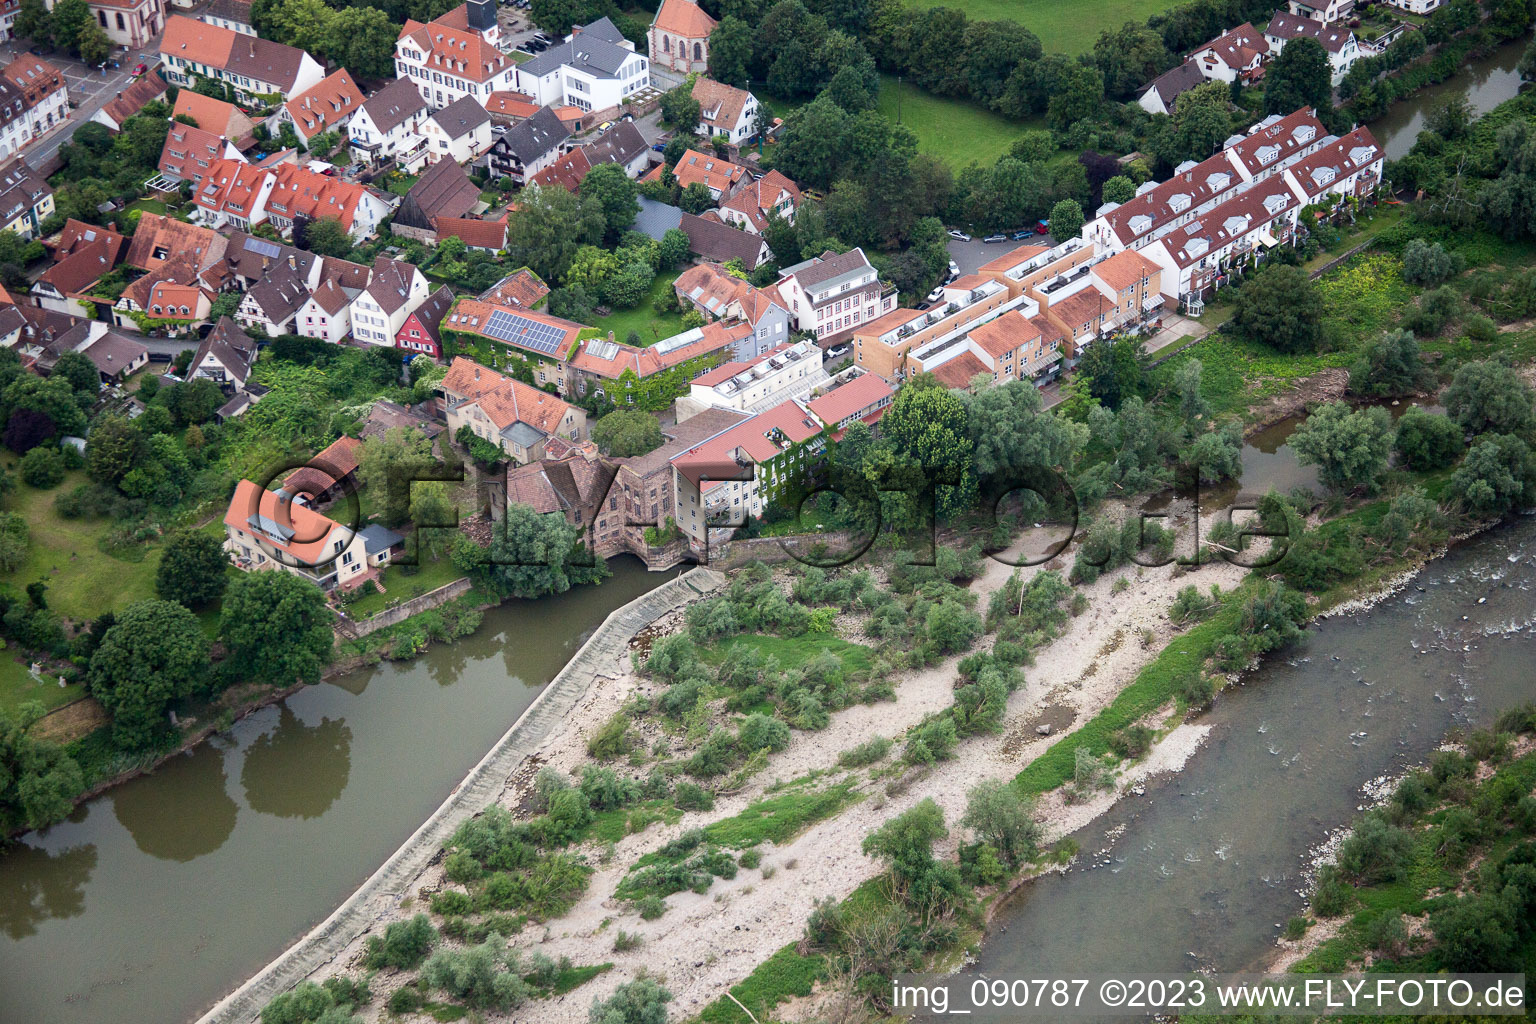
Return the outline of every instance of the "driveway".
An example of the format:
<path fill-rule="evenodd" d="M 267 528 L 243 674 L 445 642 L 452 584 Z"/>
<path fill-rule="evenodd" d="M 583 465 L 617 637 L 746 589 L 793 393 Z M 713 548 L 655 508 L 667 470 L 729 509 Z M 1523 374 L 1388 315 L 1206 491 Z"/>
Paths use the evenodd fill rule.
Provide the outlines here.
<path fill-rule="evenodd" d="M 132 70 L 140 61 L 151 67 L 158 63 L 158 37 L 140 51 L 114 50 L 114 58 L 121 65 L 118 69 L 89 67 L 61 50 L 40 58 L 58 68 L 65 77 L 70 101 L 77 106 L 67 112 L 68 120 L 23 150 L 23 155 L 31 167 L 38 167 L 50 161 L 61 145 L 72 137 L 76 128 L 85 123 L 104 106 L 116 98 L 132 79 Z M 0 61 L 8 63 L 27 53 L 26 40 L 13 39 L 0 48 Z"/>

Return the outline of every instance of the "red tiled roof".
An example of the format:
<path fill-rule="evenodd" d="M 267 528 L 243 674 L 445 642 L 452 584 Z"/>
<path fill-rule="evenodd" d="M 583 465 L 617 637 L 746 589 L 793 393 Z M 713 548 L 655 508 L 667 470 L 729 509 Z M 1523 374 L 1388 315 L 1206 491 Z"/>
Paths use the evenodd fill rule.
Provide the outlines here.
<path fill-rule="evenodd" d="M 1092 273 L 1117 292 L 1130 288 L 1143 278 L 1149 278 L 1158 273 L 1160 268 L 1135 250 L 1123 250 L 1097 264 L 1092 268 Z"/>
<path fill-rule="evenodd" d="M 726 193 L 747 174 L 745 168 L 717 157 L 689 149 L 679 159 L 673 170 L 682 189 L 693 183 L 702 183 L 715 191 Z"/>
<path fill-rule="evenodd" d="M 507 218 L 504 214 L 500 220 L 490 220 L 441 217 L 434 221 L 439 241 L 450 236 L 456 236 L 468 246 L 497 252 L 506 247 Z"/>
<path fill-rule="evenodd" d="M 547 358 L 563 359 L 568 356 L 584 326 L 578 323 L 527 309 L 506 307 L 471 299 L 461 299 L 441 327 L 447 331 L 474 334 L 525 349 Z M 560 329 L 563 333 L 552 352 L 530 349 L 515 338 L 494 337 L 483 332 L 492 314 L 499 308 L 516 317 Z"/>
<path fill-rule="evenodd" d="M 642 378 L 697 357 L 726 349 L 752 333 L 753 327 L 745 322 L 732 323 L 712 322 L 699 329 L 699 338 L 661 353 L 656 347 L 637 348 L 623 343 L 608 342 L 615 350 L 605 358 L 594 349 L 604 344 L 596 340 L 585 341 L 572 361 L 572 367 L 611 379 L 618 379 L 624 371 L 630 370 Z"/>
<path fill-rule="evenodd" d="M 289 100 L 284 107 L 296 125 L 307 138 L 334 127 L 360 109 L 364 102 L 364 95 L 344 68 L 328 76 L 309 90 Z"/>
<path fill-rule="evenodd" d="M 499 114 L 510 118 L 523 119 L 529 117 L 538 110 L 540 105 L 533 98 L 522 93 L 509 91 L 498 91 L 492 93 L 488 98 L 485 105 L 488 112 L 492 114 Z"/>
<path fill-rule="evenodd" d="M 276 178 L 268 203 L 269 208 L 282 208 L 277 211 L 290 220 L 303 215 L 312 219 L 332 218 L 339 220 L 343 228 L 350 231 L 357 208 L 367 192 L 366 186 L 315 172 L 295 164 L 281 164 L 271 169 Z"/>
<path fill-rule="evenodd" d="M 428 24 L 407 19 L 398 38 L 409 35 L 426 54 L 426 67 L 476 82 L 484 82 L 506 70 L 509 65 L 509 58 L 487 42 L 477 32 L 449 24 L 450 19 L 446 16 Z"/>
<path fill-rule="evenodd" d="M 946 361 L 928 372 L 950 390 L 959 390 L 968 388 L 971 380 L 976 374 L 986 374 L 990 376 L 993 372 L 972 353 L 968 351 Z"/>
<path fill-rule="evenodd" d="M 312 566 L 330 561 L 325 542 L 334 531 L 346 529 L 314 509 L 292 502 L 289 495 L 277 491 L 263 490 L 250 480 L 240 480 L 224 517 L 226 525 L 248 533 L 258 532 L 263 540 L 293 556 L 296 560 Z M 249 520 L 258 515 L 275 524 L 292 529 L 292 537 L 287 541 L 282 541 L 265 533 L 259 533 Z"/>
<path fill-rule="evenodd" d="M 1039 338 L 1041 333 L 1040 328 L 1017 310 L 1012 310 L 970 331 L 969 338 L 995 359 L 1000 359 L 1004 354 Z"/>
<path fill-rule="evenodd" d="M 693 0 L 664 0 L 654 19 L 655 28 L 689 39 L 707 39 L 718 23 Z"/>
<path fill-rule="evenodd" d="M 894 396 L 894 389 L 878 375 L 873 373 L 865 373 L 809 402 L 807 408 L 826 424 L 835 425 L 844 419 L 858 414 Z"/>
<path fill-rule="evenodd" d="M 704 475 L 726 476 L 740 470 L 734 455 L 739 452 L 752 462 L 761 464 L 777 456 L 787 444 L 807 441 L 821 433 L 825 425 L 792 400 L 775 406 L 674 457 L 671 462 L 681 474 L 697 485 Z M 720 481 L 704 481 L 701 488 L 706 490 Z"/>

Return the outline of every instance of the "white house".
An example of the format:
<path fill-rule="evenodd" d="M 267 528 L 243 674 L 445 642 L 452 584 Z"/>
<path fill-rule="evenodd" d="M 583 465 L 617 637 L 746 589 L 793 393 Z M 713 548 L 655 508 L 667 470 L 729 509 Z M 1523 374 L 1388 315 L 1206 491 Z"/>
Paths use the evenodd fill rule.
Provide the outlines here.
<path fill-rule="evenodd" d="M 497 28 L 495 6 L 488 0 L 476 0 L 453 10 L 428 24 L 407 20 L 396 42 L 395 61 L 397 78 L 412 80 L 430 107 L 439 109 L 467 96 L 484 106 L 493 92 L 515 90 L 516 64 L 496 47 Z"/>
<path fill-rule="evenodd" d="M 588 25 L 575 28 L 571 36 L 517 67 L 516 91 L 532 96 L 539 104 L 549 106 L 573 106 L 585 111 L 601 110 L 616 106 L 649 86 L 649 59 L 634 50 L 634 44 L 624 37 L 608 18 L 604 17 Z"/>
<path fill-rule="evenodd" d="M 1355 0 L 1289 0 L 1289 13 L 1295 15 L 1330 24 L 1349 18 L 1354 12 L 1356 4 Z"/>
<path fill-rule="evenodd" d="M 30 54 L 26 54 L 9 63 L 0 74 L 21 98 L 26 130 L 34 139 L 67 120 L 69 103 L 65 76 L 57 67 Z"/>
<path fill-rule="evenodd" d="M 429 297 L 430 288 L 426 278 L 411 264 L 380 256 L 375 261 L 368 286 L 353 300 L 351 315 L 353 339 L 362 344 L 394 347 L 397 334 L 409 315 Z"/>
<path fill-rule="evenodd" d="M 1251 23 L 1245 23 L 1191 52 L 1189 59 L 1195 64 L 1205 79 L 1230 83 L 1241 77 L 1245 80 L 1253 79 L 1261 67 L 1267 54 L 1267 48 L 1263 38 Z"/>
<path fill-rule="evenodd" d="M 1325 23 L 1321 21 L 1278 11 L 1271 20 L 1265 31 L 1265 38 L 1270 56 L 1277 56 L 1288 42 L 1300 38 L 1309 38 L 1318 42 L 1327 54 L 1332 74 L 1331 82 L 1336 87 L 1360 55 L 1357 39 L 1346 25 Z"/>
<path fill-rule="evenodd" d="M 1150 114 L 1172 114 L 1179 96 L 1206 81 L 1198 64 L 1192 60 L 1188 60 L 1160 75 L 1148 84 L 1138 98 L 1137 103 Z"/>
<path fill-rule="evenodd" d="M 1291 242 L 1301 204 L 1291 189 L 1282 179 L 1259 183 L 1161 236 L 1139 252 L 1163 270 L 1161 285 L 1164 294 L 1171 294 L 1193 311 L 1201 310 L 1207 289 L 1218 289 L 1225 283 L 1232 268 L 1253 259 L 1262 250 Z"/>
<path fill-rule="evenodd" d="M 351 305 L 359 290 L 345 288 L 334 280 L 328 279 L 321 282 L 299 309 L 294 318 L 294 333 L 338 344 L 346 337 L 351 327 Z"/>
<path fill-rule="evenodd" d="M 846 253 L 834 255 L 831 251 L 781 270 L 777 284 L 777 291 L 789 305 L 789 310 L 800 330 L 812 331 L 823 344 L 849 333 L 858 326 L 894 310 L 898 292 L 881 284 L 876 271 L 859 247 Z"/>
<path fill-rule="evenodd" d="M 354 584 L 368 571 L 368 552 L 361 534 L 337 523 L 297 500 L 286 490 L 265 490 L 249 480 L 240 480 L 225 515 L 227 536 L 224 547 L 237 567 L 243 570 L 283 569 L 326 590 Z"/>
<path fill-rule="evenodd" d="M 253 36 L 257 34 L 253 23 L 250 0 L 214 0 L 200 13 L 200 20 L 210 25 Z"/>
<path fill-rule="evenodd" d="M 258 356 L 257 344 L 243 332 L 232 318 L 226 316 L 221 318 L 201 343 L 188 367 L 187 380 L 204 379 L 212 380 L 226 390 L 242 389 Z"/>
<path fill-rule="evenodd" d="M 753 93 L 700 76 L 695 81 L 691 96 L 700 103 L 700 122 L 697 133 L 706 139 L 723 134 L 732 145 L 742 145 L 755 134 L 758 103 Z"/>
<path fill-rule="evenodd" d="M 821 350 L 811 341 L 802 341 L 797 343 L 780 345 L 746 361 L 725 362 L 691 381 L 689 394 L 677 401 L 677 414 L 679 422 L 709 408 L 721 408 L 753 415 L 786 400 L 805 398 L 831 382 L 824 368 Z"/>
<path fill-rule="evenodd" d="M 280 261 L 272 265 L 267 274 L 243 295 L 234 317 L 246 331 L 259 331 L 270 337 L 293 333 L 294 319 L 309 297 L 309 293 L 302 276 L 293 264 L 287 261 Z"/>
<path fill-rule="evenodd" d="M 428 143 L 425 153 L 426 162 L 434 163 L 447 158 L 458 164 L 466 164 L 479 158 L 489 150 L 493 141 L 491 116 L 478 101 L 466 96 L 431 114 L 421 123 L 420 132 Z"/>
<path fill-rule="evenodd" d="M 1391 5 L 1412 14 L 1427 16 L 1442 5 L 1443 0 L 1385 0 Z"/>
<path fill-rule="evenodd" d="M 783 220 L 792 223 L 802 199 L 802 194 L 794 182 L 777 170 L 770 170 L 767 174 L 745 185 L 721 203 L 718 212 L 722 220 L 756 234 L 762 234 L 767 228 L 770 215 L 776 215 Z"/>
<path fill-rule="evenodd" d="M 412 79 L 400 78 L 391 82 L 367 99 L 347 124 L 349 143 L 357 159 L 372 165 L 382 164 L 391 159 L 397 160 L 402 169 L 412 174 L 425 161 L 426 141 L 418 132 L 430 108 Z"/>

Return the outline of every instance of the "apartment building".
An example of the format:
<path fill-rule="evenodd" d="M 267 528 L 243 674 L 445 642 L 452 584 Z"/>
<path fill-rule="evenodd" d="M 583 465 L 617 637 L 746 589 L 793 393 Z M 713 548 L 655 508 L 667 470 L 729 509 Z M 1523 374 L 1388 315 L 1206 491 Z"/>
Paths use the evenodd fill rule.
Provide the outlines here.
<path fill-rule="evenodd" d="M 1023 309 L 1031 316 L 1038 312 L 1036 301 L 1020 292 L 1014 293 L 1004 284 L 979 273 L 959 278 L 944 287 L 940 300 L 926 310 L 897 308 L 854 329 L 852 343 L 855 364 L 894 383 L 908 379 L 916 372 L 907 365 L 907 356 L 914 348 L 949 342 L 962 336 L 975 325 L 1014 309 Z"/>
<path fill-rule="evenodd" d="M 396 42 L 395 62 L 397 78 L 412 80 L 429 107 L 440 109 L 466 96 L 483 105 L 494 92 L 516 90 L 516 64 L 496 47 L 499 34 L 494 3 L 489 0 L 473 0 L 427 24 L 407 19 Z"/>
<path fill-rule="evenodd" d="M 295 96 L 315 86 L 325 77 L 323 66 L 305 51 L 177 15 L 168 19 L 159 45 L 166 78 L 179 86 L 192 86 L 199 76 L 228 84 L 246 104 L 255 104 L 262 98 Z"/>
<path fill-rule="evenodd" d="M 753 414 L 786 400 L 803 398 L 828 385 L 831 379 L 825 370 L 820 348 L 808 341 L 778 346 L 750 360 L 725 362 L 691 381 L 688 394 L 677 399 L 675 405 L 677 420 L 684 420 L 708 408 L 719 408 Z"/>
<path fill-rule="evenodd" d="M 861 249 L 857 247 L 846 253 L 836 254 L 831 251 L 781 270 L 776 286 L 799 330 L 812 331 L 823 348 L 834 346 L 851 336 L 857 328 L 896 309 L 898 295 L 895 288 L 881 283 L 877 273 Z"/>
<path fill-rule="evenodd" d="M 430 109 L 413 79 L 399 78 L 388 84 L 366 99 L 347 125 L 348 141 L 356 157 L 373 167 L 395 159 L 403 170 L 412 173 L 424 163 L 427 144 L 419 130 Z"/>

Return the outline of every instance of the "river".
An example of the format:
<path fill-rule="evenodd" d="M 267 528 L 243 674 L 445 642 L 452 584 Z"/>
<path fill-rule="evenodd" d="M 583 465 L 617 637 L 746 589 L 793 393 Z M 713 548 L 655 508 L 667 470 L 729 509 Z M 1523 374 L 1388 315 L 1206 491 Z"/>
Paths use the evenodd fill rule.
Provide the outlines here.
<path fill-rule="evenodd" d="M 309 688 L 237 723 L 231 731 L 86 805 L 66 822 L 27 837 L 0 859 L 0 1022 L 23 1024 L 158 1024 L 191 1018 L 256 971 L 328 914 L 409 836 L 496 741 L 609 612 L 671 578 L 624 557 L 605 583 L 534 602 L 512 602 L 488 611 L 479 632 L 408 663 L 388 663 Z"/>
<path fill-rule="evenodd" d="M 1143 797 L 1128 797 L 1077 836 L 1083 851 L 1077 867 L 1027 884 L 999 916 L 974 970 L 992 977 L 1067 977 L 1094 973 L 1176 971 L 1203 967 L 1229 971 L 1253 967 L 1269 952 L 1281 924 L 1301 909 L 1308 851 L 1350 820 L 1364 801 L 1361 784 L 1421 762 L 1453 727 L 1486 724 L 1501 708 L 1536 699 L 1536 600 L 1536 518 L 1527 517 L 1474 538 L 1430 565 L 1405 590 L 1368 611 L 1327 619 L 1309 630 L 1304 640 L 1227 692 L 1202 719 L 1212 732 L 1182 773 L 1151 782 Z"/>
<path fill-rule="evenodd" d="M 1488 56 L 1468 63 L 1457 75 L 1442 83 L 1422 89 L 1409 98 L 1395 104 L 1381 117 L 1368 125 L 1390 160 L 1398 159 L 1407 154 L 1415 142 L 1427 115 L 1450 96 L 1461 95 L 1469 101 L 1474 118 L 1518 94 L 1521 83 L 1516 67 L 1530 39 L 1523 37 L 1505 44 Z"/>

